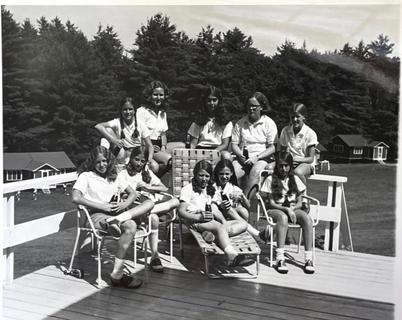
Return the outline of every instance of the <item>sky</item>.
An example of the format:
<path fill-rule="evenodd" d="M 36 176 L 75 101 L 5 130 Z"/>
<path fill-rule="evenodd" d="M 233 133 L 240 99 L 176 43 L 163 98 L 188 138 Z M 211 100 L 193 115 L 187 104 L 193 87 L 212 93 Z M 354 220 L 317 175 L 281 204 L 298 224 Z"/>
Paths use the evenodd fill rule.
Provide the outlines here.
<path fill-rule="evenodd" d="M 328 50 L 341 49 L 347 41 L 353 48 L 362 39 L 366 44 L 376 39 L 379 34 L 383 33 L 390 38 L 391 43 L 395 43 L 393 56 L 400 56 L 400 7 L 394 4 L 380 5 L 365 4 L 355 5 L 305 5 L 295 4 L 280 5 L 270 4 L 268 5 L 193 5 L 189 6 L 177 5 L 107 5 L 87 6 L 75 5 L 71 6 L 59 5 L 5 5 L 17 22 L 22 23 L 27 17 L 36 27 L 38 18 L 43 16 L 50 20 L 58 16 L 64 24 L 68 19 L 77 27 L 91 40 L 96 33 L 100 24 L 105 27 L 109 25 L 114 27 L 125 49 L 132 50 L 135 39 L 135 33 L 142 25 L 146 25 L 148 19 L 157 13 L 161 13 L 168 16 L 171 22 L 176 25 L 178 31 L 183 31 L 192 38 L 196 37 L 202 29 L 211 24 L 216 32 L 225 32 L 237 26 L 244 34 L 253 38 L 254 46 L 267 55 L 274 55 L 278 46 L 288 40 L 295 43 L 298 48 L 306 41 L 307 50 L 316 49 L 322 52 Z"/>

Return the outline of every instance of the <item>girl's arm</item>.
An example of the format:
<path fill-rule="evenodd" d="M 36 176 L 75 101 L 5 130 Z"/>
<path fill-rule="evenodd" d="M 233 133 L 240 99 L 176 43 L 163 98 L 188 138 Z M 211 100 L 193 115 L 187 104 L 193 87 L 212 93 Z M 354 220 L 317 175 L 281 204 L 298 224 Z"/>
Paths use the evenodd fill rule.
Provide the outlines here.
<path fill-rule="evenodd" d="M 244 163 L 245 159 L 245 157 L 243 155 L 241 150 L 240 149 L 239 145 L 236 143 L 232 142 L 231 144 L 233 153 L 236 155 L 239 160 L 240 163 Z"/>
<path fill-rule="evenodd" d="M 125 210 L 134 202 L 138 195 L 136 191 L 135 191 L 129 184 L 125 190 L 124 190 L 127 195 L 128 195 L 126 199 L 123 201 L 118 203 L 117 205 L 118 209 L 117 211 L 123 211 Z"/>
<path fill-rule="evenodd" d="M 212 203 L 212 211 L 214 218 L 215 219 L 221 223 L 223 223 L 222 224 L 227 222 L 219 208 L 217 204 L 216 203 Z"/>
<path fill-rule="evenodd" d="M 154 151 L 152 143 L 150 138 L 149 136 L 144 138 L 143 139 L 143 140 L 145 144 L 145 148 L 146 148 L 148 153 L 148 157 L 147 162 L 150 163 L 153 158 Z"/>
<path fill-rule="evenodd" d="M 140 187 L 146 191 L 151 192 L 167 192 L 168 190 L 168 189 L 160 180 L 160 183 L 156 185 L 146 184 L 145 184 Z"/>
<path fill-rule="evenodd" d="M 166 132 L 162 132 L 164 133 L 161 133 L 161 151 L 165 151 L 164 152 L 166 151 L 167 139 Z"/>
<path fill-rule="evenodd" d="M 196 148 L 199 139 L 190 135 L 191 138 L 190 143 L 190 148 L 192 149 Z"/>
<path fill-rule="evenodd" d="M 203 215 L 201 210 L 191 211 L 189 209 L 189 204 L 185 202 L 180 202 L 180 204 L 178 208 L 178 212 L 180 216 L 180 217 L 193 223 L 199 222 L 203 222 Z"/>
<path fill-rule="evenodd" d="M 295 156 L 293 160 L 298 163 L 313 163 L 315 156 L 315 146 L 309 146 L 306 151 L 306 155 L 305 157 L 301 157 Z"/>
<path fill-rule="evenodd" d="M 247 163 L 251 162 L 249 163 L 255 164 L 258 160 L 262 160 L 266 158 L 267 158 L 275 153 L 276 148 L 274 144 L 269 144 L 265 150 L 256 156 L 248 159 L 246 162 Z"/>
<path fill-rule="evenodd" d="M 268 202 L 269 208 L 273 209 L 277 209 L 282 211 L 286 214 L 287 214 L 289 218 L 292 223 L 296 223 L 296 216 L 292 208 L 282 206 L 282 205 L 276 203 L 270 195 L 271 194 L 268 194 L 269 200 Z"/>
<path fill-rule="evenodd" d="M 251 205 L 249 200 L 248 199 L 244 194 L 243 192 L 241 195 L 242 196 L 241 200 L 241 204 L 248 210 L 250 210 Z"/>
<path fill-rule="evenodd" d="M 227 137 L 222 139 L 222 143 L 218 146 L 217 146 L 216 150 L 220 151 L 225 150 L 227 150 L 229 145 L 230 137 Z"/>
<path fill-rule="evenodd" d="M 83 196 L 82 192 L 77 189 L 73 189 L 72 192 L 72 202 L 77 205 L 82 205 L 89 208 L 98 210 L 109 213 L 113 211 L 114 205 L 111 204 L 107 202 L 96 202 L 88 199 Z"/>
<path fill-rule="evenodd" d="M 109 141 L 109 143 L 116 145 L 120 147 L 123 147 L 123 143 L 121 139 L 116 135 L 113 126 L 112 128 L 108 122 L 103 122 L 95 125 L 95 128 L 101 135 L 103 137 Z"/>

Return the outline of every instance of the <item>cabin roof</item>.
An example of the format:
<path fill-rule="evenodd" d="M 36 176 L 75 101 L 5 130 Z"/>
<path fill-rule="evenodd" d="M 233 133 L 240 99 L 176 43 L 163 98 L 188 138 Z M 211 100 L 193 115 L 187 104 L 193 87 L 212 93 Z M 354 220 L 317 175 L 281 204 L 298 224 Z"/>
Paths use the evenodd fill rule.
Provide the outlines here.
<path fill-rule="evenodd" d="M 59 169 L 66 169 L 75 168 L 75 166 L 63 150 L 56 152 L 38 152 L 16 153 L 3 153 L 3 166 L 4 170 L 21 170 L 34 171 L 43 166 L 46 165 Z"/>

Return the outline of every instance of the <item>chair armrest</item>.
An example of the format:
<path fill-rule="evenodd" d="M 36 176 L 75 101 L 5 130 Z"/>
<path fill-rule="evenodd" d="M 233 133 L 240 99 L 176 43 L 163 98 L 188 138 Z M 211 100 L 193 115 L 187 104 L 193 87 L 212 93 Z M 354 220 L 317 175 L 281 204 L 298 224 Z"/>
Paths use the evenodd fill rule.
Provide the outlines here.
<path fill-rule="evenodd" d="M 307 199 L 309 202 L 309 206 L 311 201 L 315 203 L 315 217 L 313 217 L 313 226 L 315 226 L 317 225 L 319 221 L 319 217 L 320 201 L 317 199 L 313 197 L 307 195 L 303 195 L 300 197 Z M 310 212 L 309 214 L 311 214 L 311 209 Z"/>
<path fill-rule="evenodd" d="M 88 210 L 85 206 L 81 205 L 78 205 L 78 213 L 76 214 L 80 215 L 80 211 L 83 211 L 85 214 L 88 221 L 90 225 L 91 230 L 97 239 L 102 239 L 102 237 L 99 233 L 99 230 L 95 228 L 95 227 L 92 220 Z"/>
<path fill-rule="evenodd" d="M 268 215 L 266 207 L 263 199 L 259 191 L 258 193 L 257 191 L 256 196 L 257 198 L 263 211 L 263 212 L 268 223 L 273 226 L 275 224 L 272 218 Z"/>

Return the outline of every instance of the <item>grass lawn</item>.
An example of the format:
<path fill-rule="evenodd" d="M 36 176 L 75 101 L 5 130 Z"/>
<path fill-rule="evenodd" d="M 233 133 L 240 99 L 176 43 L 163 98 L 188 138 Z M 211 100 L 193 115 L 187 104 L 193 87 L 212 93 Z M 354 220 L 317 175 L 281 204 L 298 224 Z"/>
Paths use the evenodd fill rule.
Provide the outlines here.
<path fill-rule="evenodd" d="M 323 173 L 348 177 L 348 182 L 344 185 L 354 247 L 354 251 L 391 256 L 395 256 L 395 213 L 396 167 L 384 166 L 377 164 L 331 164 L 331 171 Z M 15 278 L 37 269 L 70 258 L 75 237 L 75 230 L 68 230 L 18 246 L 15 250 Z M 16 224 L 76 208 L 71 202 L 71 196 L 65 195 L 61 189 L 57 189 L 50 195 L 45 195 L 39 192 L 37 201 L 33 201 L 31 192 L 22 192 L 21 201 L 16 202 L 16 213 L 15 220 Z M 308 193 L 325 203 L 327 194 L 327 182 L 309 181 Z M 323 234 L 323 228 L 319 227 L 317 234 Z"/>

